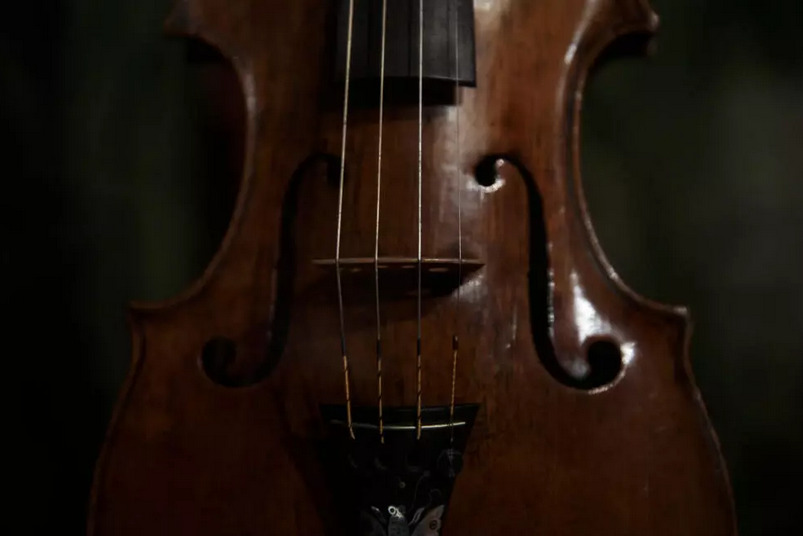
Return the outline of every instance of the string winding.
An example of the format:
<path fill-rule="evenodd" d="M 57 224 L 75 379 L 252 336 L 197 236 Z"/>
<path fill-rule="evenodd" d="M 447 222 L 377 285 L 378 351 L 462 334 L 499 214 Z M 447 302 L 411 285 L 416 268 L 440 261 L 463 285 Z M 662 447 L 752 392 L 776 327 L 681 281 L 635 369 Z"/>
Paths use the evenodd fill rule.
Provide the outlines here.
<path fill-rule="evenodd" d="M 342 124 L 342 138 L 339 183 L 336 248 L 335 261 L 339 314 L 340 338 L 341 353 L 342 355 L 348 431 L 351 438 L 355 439 L 352 415 L 350 385 L 350 367 L 346 341 L 342 285 L 341 254 L 344 184 L 348 125 L 349 97 L 351 70 L 351 61 L 353 37 L 354 0 L 349 0 L 349 8 L 344 97 Z"/>
<path fill-rule="evenodd" d="M 423 50 L 424 46 L 423 29 L 424 0 L 419 0 L 419 55 L 418 64 L 419 70 L 418 133 L 418 178 L 417 182 L 418 190 L 418 241 L 417 264 L 417 358 L 416 362 L 417 380 L 417 418 L 416 431 L 417 439 L 421 439 L 422 419 L 422 204 L 423 152 Z"/>
<path fill-rule="evenodd" d="M 458 251 L 457 290 L 454 320 L 455 324 L 452 347 L 452 371 L 449 415 L 450 433 L 450 444 L 454 444 L 454 423 L 456 391 L 456 383 L 459 353 L 459 329 L 461 317 L 461 305 L 462 301 L 461 294 L 463 274 L 463 246 L 462 225 L 461 148 L 460 115 L 460 45 L 459 2 L 454 4 L 454 26 L 455 40 L 454 44 L 455 102 L 456 160 L 455 164 L 457 187 L 458 237 Z"/>
<path fill-rule="evenodd" d="M 352 416 L 350 362 L 347 349 L 342 279 L 341 255 L 344 190 L 353 40 L 354 8 L 355 0 L 349 0 L 349 5 L 342 129 L 341 151 L 337 219 L 337 235 L 335 261 L 338 301 L 341 352 L 342 356 L 348 432 L 351 438 L 355 438 Z M 423 94 L 424 26 L 424 0 L 419 0 L 418 41 L 418 103 L 417 184 L 417 293 L 416 388 L 416 436 L 420 441 L 422 432 L 423 366 L 422 341 L 423 203 Z M 383 385 L 383 356 L 382 352 L 379 238 L 381 214 L 382 167 L 387 19 L 387 0 L 382 1 L 382 19 L 379 110 L 374 255 L 373 259 L 376 326 L 376 354 L 378 429 L 380 441 L 384 444 Z M 459 7 L 453 4 L 455 42 L 454 47 L 456 158 L 458 223 L 457 299 L 455 313 L 455 325 L 452 342 L 452 371 L 449 410 L 449 424 L 452 444 L 454 439 L 456 382 L 459 353 L 459 329 L 463 264 L 462 201 L 460 162 L 461 151 L 459 97 L 460 93 L 459 78 L 460 57 L 459 50 Z"/>
<path fill-rule="evenodd" d="M 375 246 L 374 253 L 374 273 L 376 308 L 376 355 L 377 377 L 378 426 L 380 441 L 384 445 L 383 391 L 382 372 L 382 354 L 379 277 L 379 241 L 381 197 L 382 163 L 383 133 L 384 97 L 385 69 L 386 30 L 387 16 L 387 0 L 383 0 L 381 48 L 380 75 L 379 123 L 378 138 L 378 152 L 376 198 Z"/>

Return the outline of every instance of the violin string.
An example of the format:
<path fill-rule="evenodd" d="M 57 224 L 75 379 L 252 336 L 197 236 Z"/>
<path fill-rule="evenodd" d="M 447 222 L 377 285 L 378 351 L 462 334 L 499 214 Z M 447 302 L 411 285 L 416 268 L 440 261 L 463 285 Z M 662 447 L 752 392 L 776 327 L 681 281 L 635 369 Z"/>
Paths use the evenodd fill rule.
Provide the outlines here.
<path fill-rule="evenodd" d="M 460 120 L 460 64 L 459 1 L 453 3 L 454 9 L 455 39 L 454 43 L 455 51 L 454 57 L 455 81 L 455 119 L 456 141 L 456 162 L 457 198 L 458 236 L 458 252 L 457 291 L 455 309 L 452 364 L 451 391 L 449 413 L 450 435 L 450 445 L 454 444 L 454 424 L 457 370 L 459 355 L 459 329 L 461 317 L 461 295 L 463 272 L 463 241 L 462 230 L 461 143 Z"/>
<path fill-rule="evenodd" d="M 419 74 L 419 83 L 418 138 L 418 175 L 417 179 L 418 193 L 418 241 L 417 264 L 417 354 L 416 368 L 417 376 L 417 439 L 421 439 L 422 417 L 422 210 L 423 146 L 423 54 L 424 40 L 423 35 L 424 7 L 424 0 L 419 0 L 419 56 L 418 60 Z"/>
<path fill-rule="evenodd" d="M 344 99 L 342 122 L 342 138 L 340 168 L 337 222 L 337 231 L 335 263 L 338 299 L 341 355 L 342 355 L 348 431 L 351 439 L 355 439 L 352 417 L 350 385 L 350 369 L 346 341 L 341 270 L 341 252 L 344 186 L 348 123 L 349 101 L 354 11 L 354 0 L 349 0 L 349 10 L 346 55 Z"/>
<path fill-rule="evenodd" d="M 379 121 L 378 132 L 378 153 L 376 199 L 375 245 L 374 254 L 374 269 L 376 320 L 376 355 L 377 379 L 378 427 L 380 442 L 384 444 L 383 400 L 382 357 L 379 270 L 379 241 L 381 198 L 382 161 L 384 98 L 385 69 L 386 30 L 387 16 L 387 0 L 383 0 L 382 13 L 380 76 Z"/>

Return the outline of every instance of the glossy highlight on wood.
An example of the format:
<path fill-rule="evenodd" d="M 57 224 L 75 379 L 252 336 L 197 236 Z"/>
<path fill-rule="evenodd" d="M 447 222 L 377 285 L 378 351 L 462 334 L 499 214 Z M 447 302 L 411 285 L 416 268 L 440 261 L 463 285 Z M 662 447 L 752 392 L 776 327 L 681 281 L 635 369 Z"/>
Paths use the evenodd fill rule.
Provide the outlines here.
<path fill-rule="evenodd" d="M 423 257 L 456 259 L 461 234 L 465 259 L 477 259 L 458 293 L 451 291 L 424 301 L 422 314 L 423 396 L 427 407 L 450 403 L 453 335 L 461 340 L 456 382 L 457 403 L 479 405 L 441 531 L 446 536 L 507 534 L 675 536 L 735 536 L 736 530 L 727 472 L 688 361 L 689 322 L 686 310 L 650 302 L 625 287 L 603 255 L 588 216 L 581 186 L 579 134 L 583 86 L 591 65 L 618 39 L 655 32 L 659 20 L 644 0 L 475 0 L 476 88 L 462 87 L 452 104 L 430 104 L 423 109 Z M 97 464 L 89 516 L 90 536 L 129 536 L 147 534 L 332 536 L 346 534 L 334 487 L 326 480 L 316 448 L 327 432 L 320 406 L 344 403 L 336 295 L 317 260 L 334 257 L 338 168 L 342 111 L 333 95 L 334 2 L 327 0 L 179 0 L 167 23 L 172 32 L 208 42 L 231 62 L 239 77 L 246 110 L 244 165 L 238 201 L 224 242 L 202 277 L 183 293 L 168 302 L 132 305 L 130 314 L 133 342 L 132 364 Z M 380 253 L 383 258 L 416 258 L 418 108 L 401 102 L 385 109 Z M 366 105 L 351 110 L 347 142 L 342 257 L 373 259 L 378 125 L 376 108 Z M 414 297 L 396 295 L 383 278 L 384 400 L 388 407 L 410 407 L 416 404 L 416 306 Z M 344 293 L 353 401 L 360 408 L 376 404 L 374 303 L 355 292 Z M 224 361 L 218 378 L 211 377 L 203 363 L 204 350 L 218 348 Z M 461 191 L 462 232 L 458 232 L 457 191 Z"/>

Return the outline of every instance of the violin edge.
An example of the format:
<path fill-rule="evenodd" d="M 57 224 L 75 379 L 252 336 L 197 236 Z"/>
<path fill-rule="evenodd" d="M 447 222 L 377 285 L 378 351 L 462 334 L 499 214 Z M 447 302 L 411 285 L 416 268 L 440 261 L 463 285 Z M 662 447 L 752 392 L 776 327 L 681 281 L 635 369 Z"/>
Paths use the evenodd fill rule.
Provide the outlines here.
<path fill-rule="evenodd" d="M 696 381 L 690 356 L 691 342 L 694 326 L 691 311 L 687 305 L 663 303 L 643 295 L 632 288 L 622 279 L 606 255 L 594 228 L 582 185 L 580 128 L 583 99 L 587 82 L 598 63 L 605 59 L 606 52 L 616 52 L 615 45 L 633 36 L 645 36 L 644 49 L 637 52 L 641 55 L 648 55 L 652 52 L 649 47 L 660 26 L 660 19 L 647 0 L 612 0 L 622 11 L 612 19 L 622 21 L 605 31 L 587 33 L 593 37 L 585 53 L 575 55 L 575 60 L 567 69 L 575 70 L 576 84 L 565 96 L 564 109 L 572 118 L 565 123 L 571 131 L 566 133 L 565 184 L 573 190 L 576 213 L 582 223 L 584 237 L 592 253 L 593 259 L 604 276 L 614 287 L 619 294 L 644 311 L 670 320 L 682 342 L 681 350 L 675 358 L 675 366 L 680 367 L 696 404 L 707 434 L 711 449 L 717 456 L 719 471 L 729 508 L 730 532 L 732 536 L 738 536 L 738 524 L 730 475 L 717 432 L 713 425 L 706 405 Z M 629 18 L 634 13 L 640 17 Z M 610 23 L 609 17 L 602 22 Z M 627 8 L 634 8 L 633 13 Z"/>

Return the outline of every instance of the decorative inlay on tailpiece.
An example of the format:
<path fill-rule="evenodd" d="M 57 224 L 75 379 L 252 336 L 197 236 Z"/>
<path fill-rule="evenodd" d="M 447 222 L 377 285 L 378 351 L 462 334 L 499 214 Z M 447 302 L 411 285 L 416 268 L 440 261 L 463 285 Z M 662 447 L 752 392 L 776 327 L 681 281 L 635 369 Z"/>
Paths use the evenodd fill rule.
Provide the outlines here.
<path fill-rule="evenodd" d="M 378 410 L 374 408 L 353 408 L 355 439 L 349 437 L 346 425 L 346 407 L 341 405 L 322 406 L 321 411 L 330 433 L 324 450 L 325 464 L 330 471 L 333 496 L 348 528 L 343 533 L 358 536 L 440 536 L 454 484 L 463 464 L 463 455 L 479 406 L 474 404 L 455 406 L 454 421 L 450 420 L 449 406 L 422 408 L 422 437 L 416 440 L 416 408 L 383 408 L 385 444 L 380 443 L 378 428 Z"/>

